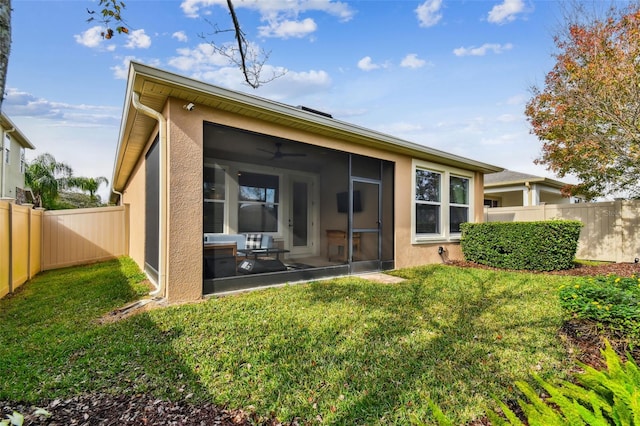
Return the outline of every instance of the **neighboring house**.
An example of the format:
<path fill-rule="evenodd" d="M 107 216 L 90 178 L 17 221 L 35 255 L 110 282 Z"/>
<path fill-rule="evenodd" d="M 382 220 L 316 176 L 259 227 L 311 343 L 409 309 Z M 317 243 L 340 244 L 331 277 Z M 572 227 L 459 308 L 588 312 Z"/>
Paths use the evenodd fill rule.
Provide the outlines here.
<path fill-rule="evenodd" d="M 527 206 L 535 206 L 545 204 L 566 204 L 580 202 L 584 200 L 579 197 L 564 197 L 561 193 L 561 188 L 567 185 L 566 183 L 551 179 L 504 169 L 503 171 L 484 175 L 484 205 L 488 207 L 504 207 Z"/>
<path fill-rule="evenodd" d="M 26 167 L 25 150 L 36 148 L 8 117 L 4 113 L 0 113 L 0 121 L 1 137 L 0 146 L 1 150 L 0 179 L 0 199 L 11 200 L 19 204 L 30 201 L 30 197 L 26 197 L 24 189 L 25 184 L 24 175 Z"/>
<path fill-rule="evenodd" d="M 172 302 L 198 299 L 206 294 L 295 281 L 420 265 L 461 258 L 459 223 L 483 220 L 483 175 L 503 169 L 423 146 L 334 119 L 328 114 L 289 105 L 225 89 L 134 62 L 130 67 L 112 184 L 112 201 L 128 206 L 130 236 L 128 253 L 158 286 L 158 293 Z M 251 249 L 255 236 L 262 237 L 263 251 Z"/>

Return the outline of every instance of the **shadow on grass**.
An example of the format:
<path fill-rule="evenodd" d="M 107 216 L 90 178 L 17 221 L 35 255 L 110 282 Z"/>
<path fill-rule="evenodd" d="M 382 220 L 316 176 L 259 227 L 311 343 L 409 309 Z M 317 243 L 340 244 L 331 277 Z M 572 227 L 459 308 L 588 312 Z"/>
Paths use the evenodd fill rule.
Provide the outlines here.
<path fill-rule="evenodd" d="M 559 345 L 554 334 L 560 322 L 559 311 L 547 297 L 553 286 L 525 275 L 438 267 L 402 271 L 409 281 L 391 285 L 350 278 L 266 290 L 141 313 L 118 323 L 99 325 L 95 319 L 137 297 L 131 288 L 131 273 L 116 263 L 83 276 L 61 273 L 27 285 L 21 300 L 1 301 L 0 374 L 0 399 L 31 402 L 89 392 L 103 392 L 129 395 L 143 393 L 164 399 L 214 402 L 221 405 L 252 410 L 264 417 L 276 416 L 285 423 L 299 417 L 303 423 L 352 424 L 410 424 L 413 418 L 431 421 L 426 399 L 433 399 L 458 425 L 482 415 L 493 395 L 507 397 L 514 379 L 526 379 L 530 369 L 540 364 L 543 372 L 561 368 Z"/>
<path fill-rule="evenodd" d="M 103 315 L 137 299 L 147 290 L 142 283 L 144 277 L 130 259 L 124 258 L 88 266 L 69 268 L 42 273 L 28 283 L 16 294 L 0 301 L 0 378 L 0 399 L 39 404 L 46 400 L 93 392 L 130 395 L 144 393 L 165 397 L 184 398 L 186 390 L 198 387 L 198 379 L 180 360 L 180 356 L 172 348 L 172 342 L 176 337 L 176 330 L 160 330 L 148 313 L 139 314 L 126 321 L 100 325 L 97 320 Z"/>
<path fill-rule="evenodd" d="M 530 283 L 526 275 L 519 276 L 509 285 L 501 284 L 497 273 L 469 270 L 448 280 L 446 270 L 426 270 L 422 278 L 414 277 L 406 283 L 395 286 L 358 282 L 348 285 L 313 285 L 309 294 L 309 303 L 323 305 L 339 304 L 348 299 L 360 307 L 353 312 L 368 312 L 366 316 L 355 315 L 350 319 L 355 322 L 365 318 L 368 323 L 360 344 L 367 349 L 344 343 L 349 327 L 337 331 L 330 354 L 347 353 L 341 358 L 350 360 L 350 366 L 336 362 L 335 368 L 341 372 L 339 379 L 358 395 L 336 402 L 335 411 L 330 417 L 330 423 L 347 424 L 376 421 L 383 417 L 392 423 L 409 424 L 412 415 L 427 421 L 433 420 L 427 408 L 427 399 L 435 401 L 458 422 L 465 422 L 482 415 L 493 396 L 510 397 L 510 390 L 515 379 L 526 379 L 531 368 L 553 370 L 561 363 L 548 352 L 559 352 L 555 332 L 560 323 L 557 312 L 542 309 L 517 311 L 510 308 L 515 299 L 523 303 L 537 300 L 535 292 L 526 288 Z"/>

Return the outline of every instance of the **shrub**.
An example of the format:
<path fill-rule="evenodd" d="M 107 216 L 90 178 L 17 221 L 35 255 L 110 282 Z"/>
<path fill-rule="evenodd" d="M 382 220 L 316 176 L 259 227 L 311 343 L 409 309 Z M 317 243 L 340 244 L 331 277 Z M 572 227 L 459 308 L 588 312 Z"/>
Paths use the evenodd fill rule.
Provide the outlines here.
<path fill-rule="evenodd" d="M 602 352 L 608 369 L 601 371 L 580 363 L 585 372 L 575 376 L 577 384 L 563 380 L 553 384 L 534 375 L 534 378 L 550 397 L 545 399 L 541 398 L 532 386 L 524 382 L 515 383 L 529 401 L 518 400 L 529 425 L 617 425 L 636 426 L 640 425 L 640 370 L 630 355 L 624 364 L 607 341 L 606 346 Z M 493 425 L 525 425 L 506 404 L 498 402 L 507 420 L 491 410 L 488 415 Z"/>
<path fill-rule="evenodd" d="M 469 261 L 494 267 L 508 269 L 544 271 L 569 269 L 574 266 L 573 260 L 575 256 L 582 223 L 578 221 L 562 220 L 526 222 L 510 222 L 466 223 L 462 224 L 461 248 L 465 259 Z"/>
<path fill-rule="evenodd" d="M 592 320 L 611 330 L 620 332 L 629 337 L 631 341 L 639 341 L 640 337 L 640 278 L 635 277 L 627 278 L 610 275 L 593 278 L 593 277 L 578 279 L 574 284 L 561 287 L 559 292 L 561 306 L 569 317 L 580 319 Z"/>

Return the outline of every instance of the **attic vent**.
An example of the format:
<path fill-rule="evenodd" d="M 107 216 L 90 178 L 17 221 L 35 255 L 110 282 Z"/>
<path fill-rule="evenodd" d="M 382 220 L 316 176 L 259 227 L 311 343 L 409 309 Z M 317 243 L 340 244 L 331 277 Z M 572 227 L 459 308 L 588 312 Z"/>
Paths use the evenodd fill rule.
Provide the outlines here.
<path fill-rule="evenodd" d="M 304 106 L 300 105 L 296 107 L 304 111 L 313 113 L 319 115 L 329 118 L 333 118 L 331 114 L 317 110 Z"/>

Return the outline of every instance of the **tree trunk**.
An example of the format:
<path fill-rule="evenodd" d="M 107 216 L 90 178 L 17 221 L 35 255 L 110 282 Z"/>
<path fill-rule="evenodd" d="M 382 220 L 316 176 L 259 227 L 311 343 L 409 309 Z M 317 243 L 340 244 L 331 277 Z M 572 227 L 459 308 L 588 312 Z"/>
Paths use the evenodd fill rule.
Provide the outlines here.
<path fill-rule="evenodd" d="M 0 0 L 0 111 L 2 108 L 2 102 L 5 96 L 5 92 L 6 78 L 11 45 L 11 0 Z"/>

